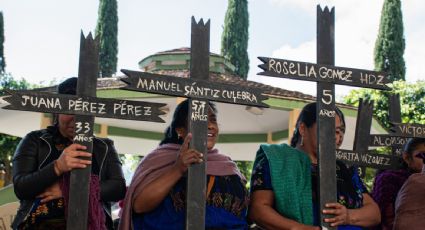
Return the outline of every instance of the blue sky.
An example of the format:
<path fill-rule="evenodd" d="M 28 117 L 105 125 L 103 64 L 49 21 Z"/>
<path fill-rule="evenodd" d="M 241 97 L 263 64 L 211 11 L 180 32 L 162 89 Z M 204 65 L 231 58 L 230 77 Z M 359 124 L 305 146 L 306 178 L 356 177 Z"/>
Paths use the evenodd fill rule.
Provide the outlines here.
<path fill-rule="evenodd" d="M 315 84 L 290 80 L 269 78 L 255 75 L 259 72 L 257 56 L 266 56 L 310 62 L 315 62 L 316 52 L 315 43 L 316 31 L 316 4 L 336 6 L 336 65 L 356 68 L 373 69 L 373 50 L 378 28 L 383 0 L 322 0 L 318 1 L 302 0 L 249 0 L 250 24 L 250 37 L 248 50 L 250 59 L 250 70 L 248 79 L 283 88 L 315 94 Z M 79 39 L 81 30 L 86 34 L 94 31 L 97 19 L 98 1 L 86 0 L 61 1 L 55 0 L 1 0 L 0 9 L 3 13 L 5 24 L 5 44 L 6 70 L 17 78 L 24 78 L 33 83 L 57 81 L 77 74 L 78 62 Z M 202 18 L 211 20 L 211 35 L 210 48 L 211 52 L 219 53 L 224 16 L 227 6 L 227 0 L 158 0 L 154 1 L 138 0 L 118 1 L 119 35 L 118 69 L 138 69 L 137 64 L 142 58 L 157 52 L 190 45 L 190 19 L 192 15 L 198 20 Z M 422 41 L 425 36 L 424 20 L 425 2 L 420 0 L 409 0 L 402 3 L 406 42 L 405 58 L 407 67 L 407 80 L 413 82 L 419 79 L 425 79 L 425 71 L 421 68 L 425 60 L 425 45 Z M 346 94 L 351 87 L 337 87 L 337 95 Z"/>

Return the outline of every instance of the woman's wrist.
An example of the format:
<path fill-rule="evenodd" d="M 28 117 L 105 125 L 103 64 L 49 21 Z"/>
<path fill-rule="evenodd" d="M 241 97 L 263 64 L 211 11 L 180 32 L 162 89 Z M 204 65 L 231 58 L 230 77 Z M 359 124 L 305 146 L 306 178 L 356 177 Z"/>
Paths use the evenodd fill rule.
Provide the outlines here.
<path fill-rule="evenodd" d="M 180 165 L 176 164 L 175 165 L 173 168 L 174 173 L 176 173 L 180 177 L 184 175 L 185 171 Z"/>
<path fill-rule="evenodd" d="M 58 161 L 56 159 L 54 162 L 54 169 L 57 176 L 58 176 L 62 175 L 62 171 L 60 169 L 58 165 Z"/>
<path fill-rule="evenodd" d="M 356 225 L 357 219 L 356 221 L 355 217 L 353 217 L 352 212 L 353 211 L 347 208 L 346 221 L 347 222 L 346 225 Z"/>

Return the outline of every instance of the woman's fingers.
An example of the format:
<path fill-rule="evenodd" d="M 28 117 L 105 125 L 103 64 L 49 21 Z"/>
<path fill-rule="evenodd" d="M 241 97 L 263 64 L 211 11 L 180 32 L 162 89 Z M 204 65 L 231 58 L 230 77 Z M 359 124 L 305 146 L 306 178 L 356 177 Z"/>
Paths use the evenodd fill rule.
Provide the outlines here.
<path fill-rule="evenodd" d="M 176 165 L 180 170 L 182 173 L 185 172 L 190 165 L 195 163 L 199 163 L 203 161 L 203 154 L 193 149 L 187 149 L 186 151 L 182 152 L 180 152 Z"/>
<path fill-rule="evenodd" d="M 39 201 L 42 203 L 43 203 L 56 199 L 60 198 L 60 196 L 50 195 L 44 197 Z"/>
<path fill-rule="evenodd" d="M 340 213 L 339 209 L 326 209 L 322 211 L 324 212 L 322 213 L 332 215 L 336 215 L 340 214 Z"/>
<path fill-rule="evenodd" d="M 57 163 L 58 171 L 62 173 L 70 171 L 75 168 L 86 168 L 88 164 L 89 165 L 91 164 L 91 160 L 83 159 L 80 157 L 84 158 L 88 157 L 88 158 L 92 156 L 92 154 L 81 150 L 85 150 L 86 148 L 85 146 L 77 144 L 73 144 L 64 149 L 60 157 L 58 158 Z"/>
<path fill-rule="evenodd" d="M 70 151 L 69 153 L 68 151 L 66 155 L 72 157 L 91 157 L 92 155 L 92 154 L 87 152 L 81 151 Z"/>
<path fill-rule="evenodd" d="M 343 220 L 340 218 L 325 218 L 325 222 L 328 223 L 330 223 L 331 226 L 335 226 L 342 225 L 344 224 L 344 220 Z"/>
<path fill-rule="evenodd" d="M 46 189 L 44 192 L 36 197 L 41 199 L 41 203 L 44 203 L 54 199 L 58 199 L 58 198 L 62 197 L 62 192 L 60 188 L 58 183 L 56 183 Z"/>
<path fill-rule="evenodd" d="M 335 217 L 331 218 L 326 218 L 324 219 L 326 223 L 327 222 L 333 223 L 337 222 L 342 221 L 342 219 L 338 217 Z"/>
<path fill-rule="evenodd" d="M 69 169 L 71 170 L 75 168 L 84 168 L 88 167 L 86 166 L 91 164 L 91 161 L 87 160 L 77 159 L 79 158 L 72 158 L 74 159 L 70 159 L 70 160 L 67 165 L 68 165 Z"/>
<path fill-rule="evenodd" d="M 86 146 L 74 143 L 75 144 L 72 144 L 66 148 L 64 149 L 67 150 L 73 151 L 80 150 L 86 150 L 87 148 Z"/>
<path fill-rule="evenodd" d="M 42 198 L 46 196 L 47 196 L 47 192 L 44 192 L 42 193 L 35 198 Z"/>
<path fill-rule="evenodd" d="M 338 203 L 328 203 L 324 206 L 327 208 L 340 208 L 344 207 L 344 206 Z"/>
<path fill-rule="evenodd" d="M 203 160 L 203 154 L 196 151 L 197 150 L 190 149 L 190 150 L 184 153 L 183 156 L 183 160 L 185 164 L 186 165 L 188 166 L 189 164 L 202 162 Z"/>
<path fill-rule="evenodd" d="M 176 167 L 178 167 L 182 173 L 184 173 L 190 165 L 195 163 L 199 163 L 203 161 L 203 154 L 193 149 L 190 149 L 190 142 L 192 138 L 192 134 L 190 132 L 185 138 L 183 143 L 180 149 L 180 152 L 178 158 L 176 162 Z"/>
<path fill-rule="evenodd" d="M 51 196 L 46 196 L 42 199 L 41 200 L 40 202 L 43 203 L 47 202 L 51 200 Z"/>
<path fill-rule="evenodd" d="M 87 165 L 91 164 L 91 161 L 90 160 L 86 160 L 78 158 L 69 158 L 68 160 L 69 164 L 83 164 Z"/>
<path fill-rule="evenodd" d="M 347 215 L 347 211 L 346 207 L 338 203 L 329 203 L 324 206 L 327 208 L 331 208 L 329 209 L 325 209 L 322 211 L 324 214 L 333 215 L 335 216 L 331 218 L 325 218 L 324 221 L 328 223 L 331 223 L 331 226 L 336 226 L 346 224 Z"/>
<path fill-rule="evenodd" d="M 190 133 L 188 133 L 185 138 L 180 150 L 181 153 L 185 152 L 189 149 L 189 145 L 192 138 L 192 134 Z"/>

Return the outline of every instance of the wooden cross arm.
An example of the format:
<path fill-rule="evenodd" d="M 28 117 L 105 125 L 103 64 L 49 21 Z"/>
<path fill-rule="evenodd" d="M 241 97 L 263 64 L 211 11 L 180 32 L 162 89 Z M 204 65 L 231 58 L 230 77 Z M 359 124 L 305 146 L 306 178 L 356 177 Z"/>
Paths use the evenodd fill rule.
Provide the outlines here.
<path fill-rule="evenodd" d="M 335 84 L 344 85 L 367 88 L 371 88 L 385 90 L 391 90 L 386 84 L 391 83 L 389 76 L 382 72 L 378 72 L 367 70 L 333 66 L 331 65 L 318 64 L 303 62 L 281 59 L 266 57 L 259 57 L 257 58 L 264 63 L 257 66 L 264 71 L 257 74 L 261 75 L 282 78 L 287 78 L 299 80 L 321 82 L 326 82 Z"/>
<path fill-rule="evenodd" d="M 99 98 L 87 96 L 79 96 L 64 94 L 55 94 L 46 92 L 28 91 L 18 91 L 6 90 L 7 95 L 3 99 L 10 104 L 5 106 L 4 109 L 51 113 L 82 115 L 89 115 L 99 117 L 133 120 L 159 122 L 164 123 L 165 121 L 158 116 L 165 114 L 164 107 L 167 105 L 163 103 L 157 103 L 138 101 L 123 100 L 103 98 Z"/>
<path fill-rule="evenodd" d="M 371 152 L 361 153 L 349 150 L 341 149 L 336 149 L 336 159 L 341 161 L 349 165 L 363 166 L 372 168 L 381 169 L 393 169 L 399 167 L 399 158 L 395 156 L 383 154 L 376 154 Z"/>
<path fill-rule="evenodd" d="M 414 138 L 418 137 L 419 138 L 425 138 L 425 125 L 412 123 L 411 124 L 407 123 L 390 123 L 391 125 L 390 131 L 391 131 L 390 135 L 405 137 L 409 137 Z"/>
<path fill-rule="evenodd" d="M 262 101 L 269 99 L 262 90 L 257 88 L 243 87 L 241 86 L 199 79 L 183 78 L 172 76 L 136 71 L 122 69 L 122 72 L 129 77 L 120 79 L 129 85 L 122 88 L 128 90 L 147 92 L 158 94 L 176 96 L 202 100 L 203 99 L 227 103 L 247 105 L 261 107 L 270 107 Z"/>

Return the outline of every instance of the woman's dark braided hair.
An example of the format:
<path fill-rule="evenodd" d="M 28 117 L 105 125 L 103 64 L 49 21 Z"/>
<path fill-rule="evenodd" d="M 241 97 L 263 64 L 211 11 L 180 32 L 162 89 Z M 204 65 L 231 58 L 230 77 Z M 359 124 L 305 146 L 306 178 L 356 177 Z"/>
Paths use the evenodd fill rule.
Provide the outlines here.
<path fill-rule="evenodd" d="M 189 117 L 188 115 L 189 109 L 189 100 L 187 99 L 182 102 L 178 104 L 174 112 L 172 121 L 170 125 L 166 128 L 163 140 L 160 143 L 160 145 L 170 143 L 179 144 L 183 144 L 184 138 L 185 137 L 179 138 L 179 137 L 176 131 L 176 128 L 187 128 L 188 121 Z M 218 113 L 215 104 L 211 102 L 208 102 L 209 108 L 211 108 L 214 114 Z"/>
<path fill-rule="evenodd" d="M 345 117 L 341 110 L 337 107 L 335 105 L 335 110 L 337 115 L 339 116 L 341 122 L 341 126 L 345 129 L 343 130 L 345 134 L 346 123 L 345 122 Z"/>
<path fill-rule="evenodd" d="M 299 115 L 298 120 L 297 118 L 296 126 L 294 130 L 290 145 L 292 146 L 290 147 L 296 147 L 297 143 L 300 141 L 301 135 L 299 131 L 299 127 L 301 123 L 303 123 L 309 128 L 314 124 L 316 123 L 316 103 L 314 102 L 315 103 L 310 103 L 304 106 L 304 107 Z"/>

